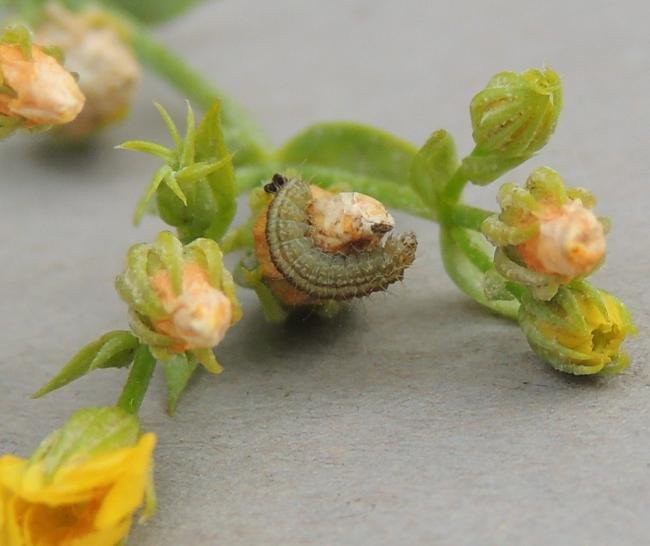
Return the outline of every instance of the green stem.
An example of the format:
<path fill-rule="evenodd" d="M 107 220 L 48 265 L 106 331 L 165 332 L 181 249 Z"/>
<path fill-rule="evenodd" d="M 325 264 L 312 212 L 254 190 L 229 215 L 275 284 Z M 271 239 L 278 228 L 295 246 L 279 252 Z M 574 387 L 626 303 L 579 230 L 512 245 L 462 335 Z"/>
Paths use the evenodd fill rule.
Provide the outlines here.
<path fill-rule="evenodd" d="M 462 162 L 452 177 L 447 183 L 443 191 L 443 200 L 450 205 L 455 205 L 459 201 L 465 186 L 469 180 L 465 174 L 462 167 Z"/>
<path fill-rule="evenodd" d="M 459 204 L 452 207 L 449 213 L 449 218 L 452 225 L 462 227 L 480 232 L 482 223 L 489 217 L 493 215 L 494 212 L 463 204 Z"/>
<path fill-rule="evenodd" d="M 227 147 L 236 153 L 235 162 L 240 165 L 265 162 L 270 154 L 270 147 L 261 129 L 248 113 L 238 104 L 228 97 L 186 64 L 182 59 L 173 54 L 150 36 L 146 28 L 130 18 L 128 38 L 131 45 L 142 62 L 192 100 L 200 104 L 202 108 L 207 109 L 217 100 L 221 105 L 221 118 Z"/>
<path fill-rule="evenodd" d="M 117 402 L 117 406 L 132 414 L 137 414 L 144 398 L 146 392 L 155 367 L 156 360 L 151 354 L 147 345 L 141 344 L 136 351 L 127 381 Z"/>

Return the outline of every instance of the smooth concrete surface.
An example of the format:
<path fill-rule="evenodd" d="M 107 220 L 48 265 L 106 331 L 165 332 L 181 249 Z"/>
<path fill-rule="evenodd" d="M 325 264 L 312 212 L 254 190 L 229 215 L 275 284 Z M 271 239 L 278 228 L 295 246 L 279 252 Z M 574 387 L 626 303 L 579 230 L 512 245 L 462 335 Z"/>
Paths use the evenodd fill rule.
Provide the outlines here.
<path fill-rule="evenodd" d="M 351 312 L 331 322 L 312 320 L 276 327 L 265 323 L 253 294 L 241 292 L 247 315 L 217 350 L 226 371 L 219 377 L 198 375 L 180 402 L 175 418 L 165 416 L 161 376 L 157 376 L 142 411 L 143 428 L 157 432 L 156 468 L 159 508 L 151 522 L 135 528 L 129 543 L 135 546 L 452 545 L 646 545 L 650 543 L 650 376 L 648 371 L 650 180 L 650 51 L 648 2 L 565 1 L 399 2 L 372 0 L 227 0 L 207 3 L 155 33 L 248 107 L 278 144 L 314 121 L 347 118 L 373 124 L 420 144 L 437 127 L 452 131 L 462 152 L 471 148 L 468 102 L 494 72 L 550 64 L 563 76 L 566 105 L 556 134 L 544 151 L 504 180 L 522 182 L 529 170 L 544 163 L 555 167 L 571 184 L 588 186 L 599 196 L 599 212 L 612 218 L 608 260 L 593 280 L 626 301 L 641 330 L 627 345 L 634 361 L 628 371 L 612 380 L 578 379 L 558 374 L 533 356 L 516 325 L 489 315 L 459 293 L 443 272 L 438 255 L 437 226 L 397 214 L 400 229 L 415 228 L 420 240 L 418 258 L 403 284 L 356 304 Z M 44 399 L 32 402 L 28 396 L 83 344 L 107 330 L 126 327 L 125 309 L 111 286 L 130 243 L 151 239 L 164 225 L 150 217 L 139 230 L 130 225 L 131 213 L 157 162 L 111 148 L 127 138 L 167 139 L 152 102 L 159 99 L 181 121 L 184 98 L 148 74 L 128 120 L 104 133 L 89 150 L 63 151 L 23 136 L 0 144 L 0 291 L 3 311 L 0 343 L 0 451 L 26 455 L 77 407 L 113 403 L 126 375 L 118 370 L 97 372 Z M 494 207 L 495 185 L 469 191 L 472 202 Z"/>

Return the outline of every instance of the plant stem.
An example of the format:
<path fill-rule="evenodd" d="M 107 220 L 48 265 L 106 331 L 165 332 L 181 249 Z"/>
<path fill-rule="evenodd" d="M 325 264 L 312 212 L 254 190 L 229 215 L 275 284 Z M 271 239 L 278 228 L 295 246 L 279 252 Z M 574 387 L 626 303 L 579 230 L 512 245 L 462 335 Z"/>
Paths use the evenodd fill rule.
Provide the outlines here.
<path fill-rule="evenodd" d="M 450 205 L 454 205 L 459 201 L 465 186 L 467 184 L 468 180 L 462 168 L 462 162 L 452 177 L 447 183 L 443 191 L 443 200 Z"/>
<path fill-rule="evenodd" d="M 117 402 L 117 406 L 132 414 L 137 414 L 144 398 L 146 392 L 155 367 L 156 360 L 151 354 L 147 345 L 141 344 L 136 351 L 127 381 Z"/>
<path fill-rule="evenodd" d="M 485 219 L 493 215 L 493 212 L 463 204 L 457 204 L 451 208 L 449 215 L 452 224 L 461 227 L 481 232 L 481 226 Z"/>
<path fill-rule="evenodd" d="M 183 93 L 190 99 L 199 103 L 206 110 L 217 100 L 221 105 L 221 115 L 225 140 L 228 148 L 235 152 L 235 162 L 240 165 L 265 162 L 270 154 L 270 147 L 261 129 L 248 113 L 238 104 L 217 89 L 197 72 L 192 69 L 182 60 L 152 38 L 143 26 L 130 18 L 128 40 L 141 61 Z"/>

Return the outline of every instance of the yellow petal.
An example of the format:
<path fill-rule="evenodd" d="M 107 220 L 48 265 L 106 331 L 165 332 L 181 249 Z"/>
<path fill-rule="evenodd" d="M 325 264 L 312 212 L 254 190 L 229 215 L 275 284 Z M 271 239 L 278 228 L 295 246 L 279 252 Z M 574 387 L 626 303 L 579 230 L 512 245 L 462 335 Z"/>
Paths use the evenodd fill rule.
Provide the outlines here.
<path fill-rule="evenodd" d="M 134 450 L 133 457 L 127 472 L 113 486 L 105 496 L 95 519 L 95 527 L 99 529 L 112 526 L 122 519 L 131 515 L 142 503 L 145 495 L 151 464 L 151 455 L 154 448 L 156 439 L 154 434 L 149 433 L 142 436 Z"/>

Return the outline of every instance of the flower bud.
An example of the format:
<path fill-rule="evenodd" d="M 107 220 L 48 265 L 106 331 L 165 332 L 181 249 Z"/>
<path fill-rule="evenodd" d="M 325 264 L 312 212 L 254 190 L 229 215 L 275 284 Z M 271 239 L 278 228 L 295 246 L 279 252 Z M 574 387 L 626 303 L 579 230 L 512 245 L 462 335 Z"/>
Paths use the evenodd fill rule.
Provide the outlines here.
<path fill-rule="evenodd" d="M 8 454 L 0 458 L 0 543 L 7 546 L 20 546 L 24 544 L 68 544 L 67 538 L 74 537 L 74 544 L 102 544 L 111 545 L 119 543 L 128 535 L 134 513 L 144 504 L 143 518 L 152 514 L 155 508 L 152 475 L 152 454 L 156 439 L 153 433 L 140 434 L 137 418 L 116 407 L 82 409 L 73 414 L 64 426 L 47 437 L 28 461 Z"/>
<path fill-rule="evenodd" d="M 463 163 L 463 168 L 469 179 L 477 183 L 488 183 L 510 169 L 526 160 L 546 144 L 555 129 L 562 105 L 562 91 L 559 76 L 550 69 L 539 70 L 531 69 L 521 73 L 503 72 L 495 75 L 484 89 L 471 100 L 470 111 L 473 129 L 473 136 L 476 146 L 473 152 Z"/>
<path fill-rule="evenodd" d="M 173 347 L 177 351 L 214 347 L 223 339 L 232 321 L 232 304 L 224 293 L 210 285 L 206 271 L 196 264 L 189 263 L 183 265 L 182 282 L 182 291 L 179 295 L 175 293 L 169 271 L 161 270 L 151 277 L 151 282 L 166 312 L 166 317 L 153 321 L 154 330 L 182 341 Z"/>
<path fill-rule="evenodd" d="M 130 305 L 130 326 L 141 342 L 147 344 L 158 359 L 166 361 L 176 354 L 188 351 L 212 371 L 221 371 L 210 350 L 222 340 L 230 326 L 241 318 L 241 311 L 235 292 L 231 274 L 223 267 L 221 250 L 213 240 L 200 238 L 185 246 L 169 232 L 161 232 L 153 245 L 143 244 L 136 245 L 129 250 L 126 271 L 116 279 L 116 287 L 122 299 Z"/>
<path fill-rule="evenodd" d="M 65 53 L 67 65 L 79 75 L 79 85 L 87 100 L 81 113 L 74 122 L 65 127 L 63 135 L 73 138 L 82 138 L 110 123 L 121 119 L 127 112 L 140 79 L 140 69 L 136 58 L 120 34 L 120 30 L 115 22 L 98 9 L 93 8 L 78 12 L 70 12 L 57 3 L 49 3 L 44 11 L 43 21 L 36 33 L 37 39 L 44 43 L 53 43 Z"/>
<path fill-rule="evenodd" d="M 76 118 L 83 106 L 85 99 L 74 78 L 60 63 L 52 49 L 32 44 L 28 31 L 20 26 L 6 31 L 0 42 L 0 117 L 0 128 L 3 136 L 20 127 L 29 129 L 69 123 Z"/>
<path fill-rule="evenodd" d="M 548 362 L 557 370 L 575 375 L 606 374 L 615 374 L 625 369 L 629 362 L 629 356 L 621 350 L 621 346 L 627 335 L 635 333 L 636 329 L 625 306 L 611 294 L 593 287 L 585 281 L 575 281 L 569 285 L 560 287 L 557 293 L 551 300 L 544 302 L 529 296 L 523 298 L 519 312 L 519 323 L 535 353 Z"/>
<path fill-rule="evenodd" d="M 535 170 L 529 177 L 523 189 L 507 183 L 501 187 L 498 199 L 502 212 L 489 218 L 483 223 L 482 230 L 485 236 L 499 248 L 495 260 L 495 265 L 501 274 L 514 281 L 536 286 L 565 284 L 578 277 L 588 275 L 603 261 L 605 253 L 605 227 L 603 221 L 595 216 L 591 210 L 595 202 L 590 193 L 580 188 L 567 189 L 558 173 L 546 167 Z M 554 296 L 555 290 L 549 290 L 548 298 Z"/>

